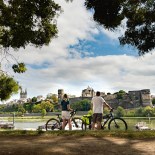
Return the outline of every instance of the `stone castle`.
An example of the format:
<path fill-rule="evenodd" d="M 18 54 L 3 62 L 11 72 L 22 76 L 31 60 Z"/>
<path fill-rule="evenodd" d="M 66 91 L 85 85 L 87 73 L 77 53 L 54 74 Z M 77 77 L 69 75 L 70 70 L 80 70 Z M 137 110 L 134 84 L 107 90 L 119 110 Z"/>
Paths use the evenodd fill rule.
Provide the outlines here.
<path fill-rule="evenodd" d="M 119 99 L 117 98 L 117 94 L 106 94 L 103 92 L 101 92 L 101 95 L 111 107 L 116 108 L 119 106 L 120 106 L 126 109 L 133 108 L 149 106 L 152 106 L 151 96 L 150 91 L 150 89 L 142 89 L 144 90 L 139 90 L 129 91 L 129 92 L 124 94 L 121 99 Z M 80 101 L 86 99 L 90 100 L 95 96 L 95 92 L 93 88 L 90 88 L 89 85 L 86 89 L 82 90 L 82 94 L 81 97 L 73 97 L 75 98 L 69 97 L 70 101 L 71 104 L 75 102 Z M 61 100 L 64 93 L 64 91 L 63 89 L 59 89 L 58 92 L 58 99 Z"/>

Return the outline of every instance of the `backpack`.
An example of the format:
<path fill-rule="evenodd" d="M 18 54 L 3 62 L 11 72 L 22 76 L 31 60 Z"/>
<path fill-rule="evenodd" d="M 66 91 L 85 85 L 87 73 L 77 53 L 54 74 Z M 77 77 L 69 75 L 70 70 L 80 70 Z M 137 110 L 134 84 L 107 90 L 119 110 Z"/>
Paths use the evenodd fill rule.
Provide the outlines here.
<path fill-rule="evenodd" d="M 86 123 L 88 126 L 91 122 L 91 120 L 92 116 L 88 114 L 87 115 L 83 115 L 82 117 L 82 121 Z"/>

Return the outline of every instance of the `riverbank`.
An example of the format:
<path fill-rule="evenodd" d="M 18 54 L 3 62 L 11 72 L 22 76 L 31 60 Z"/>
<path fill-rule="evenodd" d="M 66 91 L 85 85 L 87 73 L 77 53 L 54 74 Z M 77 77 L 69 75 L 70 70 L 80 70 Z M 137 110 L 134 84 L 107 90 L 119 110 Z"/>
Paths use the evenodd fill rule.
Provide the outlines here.
<path fill-rule="evenodd" d="M 143 154 L 151 155 L 155 155 L 155 146 L 154 148 L 155 140 L 155 133 L 151 131 L 129 132 L 114 132 L 92 131 L 61 131 L 47 132 L 37 131 L 39 132 L 33 131 L 0 131 L 0 139 L 1 143 L 0 148 L 0 154 L 3 155 L 35 155 L 33 154 L 40 155 L 87 155 L 91 154 L 92 155 L 104 155 L 102 154 L 111 155 L 119 155 L 117 154 L 126 155 L 145 155 Z"/>

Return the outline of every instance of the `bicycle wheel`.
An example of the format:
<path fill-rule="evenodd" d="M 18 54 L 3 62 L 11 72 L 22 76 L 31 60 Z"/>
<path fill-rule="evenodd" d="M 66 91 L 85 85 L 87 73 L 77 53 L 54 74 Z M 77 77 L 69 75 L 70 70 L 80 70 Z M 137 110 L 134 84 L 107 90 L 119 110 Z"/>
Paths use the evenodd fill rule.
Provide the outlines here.
<path fill-rule="evenodd" d="M 52 118 L 48 120 L 45 126 L 46 127 L 46 131 L 56 130 L 60 130 L 60 122 L 56 119 Z"/>
<path fill-rule="evenodd" d="M 119 130 L 123 130 L 121 131 L 126 130 L 127 130 L 128 126 L 127 128 L 127 124 L 124 119 L 120 118 L 114 118 L 110 120 L 108 124 L 108 129 L 111 130 L 115 130 L 113 131 Z"/>
<path fill-rule="evenodd" d="M 71 125 L 72 123 L 72 130 L 83 130 L 82 126 L 83 122 L 81 118 L 72 118 Z"/>

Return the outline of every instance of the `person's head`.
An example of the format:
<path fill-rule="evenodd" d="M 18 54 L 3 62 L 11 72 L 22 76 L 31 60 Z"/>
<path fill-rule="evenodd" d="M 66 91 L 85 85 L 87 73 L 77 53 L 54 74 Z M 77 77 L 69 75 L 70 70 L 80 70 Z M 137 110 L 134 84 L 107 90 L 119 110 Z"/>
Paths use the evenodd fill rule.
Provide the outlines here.
<path fill-rule="evenodd" d="M 96 96 L 100 96 L 100 92 L 98 90 L 96 93 Z"/>
<path fill-rule="evenodd" d="M 68 99 L 68 98 L 67 94 L 64 94 L 63 97 L 63 99 Z"/>

